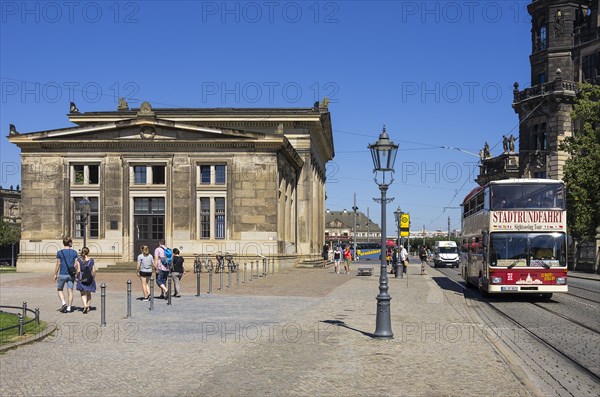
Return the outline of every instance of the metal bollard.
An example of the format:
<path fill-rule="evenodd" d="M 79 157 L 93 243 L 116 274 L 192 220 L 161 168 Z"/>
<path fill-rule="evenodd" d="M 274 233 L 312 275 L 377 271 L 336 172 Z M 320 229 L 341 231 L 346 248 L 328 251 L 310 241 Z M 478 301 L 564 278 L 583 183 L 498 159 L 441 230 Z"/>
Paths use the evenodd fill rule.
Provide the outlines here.
<path fill-rule="evenodd" d="M 24 332 L 24 319 L 23 315 L 19 313 L 18 316 L 19 317 L 18 322 L 18 334 L 19 336 L 23 336 Z"/>
<path fill-rule="evenodd" d="M 247 278 L 246 274 L 247 264 L 245 260 L 244 263 L 244 279 L 243 283 L 246 283 L 247 282 Z"/>
<path fill-rule="evenodd" d="M 200 287 L 200 271 L 199 271 L 197 273 L 197 291 L 196 297 L 200 297 L 201 296 Z M 201 267 L 201 264 L 200 265 Z M 198 269 L 199 270 L 199 267 Z"/>
<path fill-rule="evenodd" d="M 239 286 L 240 282 L 239 269 L 240 268 L 236 269 L 236 286 Z"/>
<path fill-rule="evenodd" d="M 127 318 L 131 318 L 131 286 L 132 282 L 129 278 L 127 281 Z"/>
<path fill-rule="evenodd" d="M 223 270 L 224 272 L 223 265 L 221 264 L 219 264 L 219 282 L 220 282 L 219 286 L 219 290 L 223 290 Z"/>
<path fill-rule="evenodd" d="M 154 279 L 151 275 L 150 282 L 150 301 L 149 310 L 153 310 L 154 306 Z"/>
<path fill-rule="evenodd" d="M 254 269 L 253 271 L 254 266 L 254 262 L 252 260 L 251 262 L 250 279 L 250 281 L 252 281 L 254 276 Z"/>
<path fill-rule="evenodd" d="M 102 282 L 101 287 L 101 326 L 106 326 L 105 310 L 106 310 L 105 304 L 106 302 L 106 284 Z"/>
<path fill-rule="evenodd" d="M 274 264 L 275 266 L 274 258 L 271 258 L 271 274 L 274 274 Z"/>
<path fill-rule="evenodd" d="M 170 271 L 168 275 L 167 294 L 167 305 L 171 305 L 172 293 L 172 275 Z"/>
<path fill-rule="evenodd" d="M 28 302 L 24 301 L 22 307 L 22 315 L 24 319 L 26 316 L 27 307 L 27 303 Z"/>
<path fill-rule="evenodd" d="M 40 320 L 40 312 L 39 308 L 35 308 L 35 318 L 36 326 L 39 326 Z"/>
<path fill-rule="evenodd" d="M 212 294 L 213 288 L 213 276 L 212 267 L 209 272 L 209 289 L 208 293 L 211 294 Z"/>
<path fill-rule="evenodd" d="M 259 262 L 257 259 L 256 264 L 256 277 L 258 280 L 259 276 Z"/>
<path fill-rule="evenodd" d="M 234 270 L 231 267 L 231 263 L 230 261 L 227 265 L 227 266 L 229 269 L 229 271 L 227 273 L 227 288 L 231 288 L 231 272 Z"/>
<path fill-rule="evenodd" d="M 265 277 L 266 275 L 266 258 L 263 258 L 262 261 L 262 277 Z"/>

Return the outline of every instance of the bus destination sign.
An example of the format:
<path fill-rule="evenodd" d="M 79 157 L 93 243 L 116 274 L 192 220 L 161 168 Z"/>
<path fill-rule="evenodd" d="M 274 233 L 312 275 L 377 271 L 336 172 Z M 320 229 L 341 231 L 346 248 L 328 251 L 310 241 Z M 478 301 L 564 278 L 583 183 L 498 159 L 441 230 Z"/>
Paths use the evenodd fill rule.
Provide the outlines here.
<path fill-rule="evenodd" d="M 564 211 L 548 210 L 508 210 L 506 211 L 493 211 L 491 214 L 491 230 L 514 230 L 516 231 L 527 230 L 535 231 L 546 230 L 566 231 L 566 221 Z"/>

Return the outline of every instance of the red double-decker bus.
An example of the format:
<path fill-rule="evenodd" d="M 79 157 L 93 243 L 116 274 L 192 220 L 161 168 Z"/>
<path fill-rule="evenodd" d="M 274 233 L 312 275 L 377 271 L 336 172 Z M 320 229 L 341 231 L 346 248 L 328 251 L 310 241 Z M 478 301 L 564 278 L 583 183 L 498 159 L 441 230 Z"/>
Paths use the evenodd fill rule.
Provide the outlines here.
<path fill-rule="evenodd" d="M 490 182 L 484 186 L 475 189 L 467 195 L 462 204 L 462 242 L 460 251 L 462 275 L 468 285 L 476 286 L 484 296 L 493 293 L 529 293 L 540 294 L 545 298 L 550 298 L 554 292 L 567 292 L 567 236 L 564 185 L 563 181 L 544 179 L 509 179 Z"/>

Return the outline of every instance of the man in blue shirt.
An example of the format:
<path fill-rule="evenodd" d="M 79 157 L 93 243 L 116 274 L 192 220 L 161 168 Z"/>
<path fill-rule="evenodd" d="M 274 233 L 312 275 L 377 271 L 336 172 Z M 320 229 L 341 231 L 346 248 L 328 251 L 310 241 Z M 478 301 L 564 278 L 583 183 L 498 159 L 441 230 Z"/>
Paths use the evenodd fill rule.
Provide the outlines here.
<path fill-rule="evenodd" d="M 78 254 L 72 247 L 72 239 L 66 236 L 63 240 L 64 249 L 57 251 L 56 258 L 56 264 L 54 274 L 54 279 L 57 283 L 58 296 L 62 303 L 62 307 L 58 310 L 63 313 L 68 313 L 72 312 L 74 276 L 69 273 L 69 268 L 74 269 L 74 264 Z M 63 291 L 65 282 L 67 283 L 68 293 L 68 305 L 65 301 L 64 293 Z"/>

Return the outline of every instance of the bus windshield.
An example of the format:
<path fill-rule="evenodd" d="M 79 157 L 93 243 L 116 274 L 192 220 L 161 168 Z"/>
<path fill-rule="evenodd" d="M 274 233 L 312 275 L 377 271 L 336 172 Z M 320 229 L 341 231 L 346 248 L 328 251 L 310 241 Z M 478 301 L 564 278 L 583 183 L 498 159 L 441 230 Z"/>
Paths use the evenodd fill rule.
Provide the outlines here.
<path fill-rule="evenodd" d="M 490 266 L 515 267 L 524 267 L 528 266 L 549 268 L 566 266 L 566 238 L 564 233 L 492 233 L 490 236 Z"/>
<path fill-rule="evenodd" d="M 557 209 L 564 209 L 564 196 L 563 185 L 559 183 L 529 183 L 525 184 L 493 184 L 490 186 L 491 190 L 491 210 L 497 210 L 518 208 Z"/>

